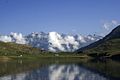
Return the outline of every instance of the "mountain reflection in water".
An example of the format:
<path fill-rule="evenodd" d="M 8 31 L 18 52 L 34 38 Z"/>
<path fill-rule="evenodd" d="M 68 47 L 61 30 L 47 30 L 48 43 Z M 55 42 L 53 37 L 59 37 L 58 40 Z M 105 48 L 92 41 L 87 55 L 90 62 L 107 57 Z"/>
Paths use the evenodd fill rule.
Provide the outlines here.
<path fill-rule="evenodd" d="M 15 74 L 2 77 L 0 77 L 0 80 L 108 80 L 107 78 L 103 76 L 98 73 L 93 72 L 90 70 L 80 66 L 74 64 L 62 65 L 52 64 L 54 65 L 46 66 L 48 67 L 43 67 L 38 69 L 34 69 L 34 70 L 23 73 Z"/>

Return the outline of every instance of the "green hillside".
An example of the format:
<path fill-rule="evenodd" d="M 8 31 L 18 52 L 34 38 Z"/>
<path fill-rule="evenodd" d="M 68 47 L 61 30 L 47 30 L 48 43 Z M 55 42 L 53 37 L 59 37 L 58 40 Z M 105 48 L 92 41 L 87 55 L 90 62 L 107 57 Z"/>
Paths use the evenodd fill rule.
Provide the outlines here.
<path fill-rule="evenodd" d="M 16 56 L 14 55 L 18 56 L 16 55 L 29 54 L 38 54 L 42 52 L 43 51 L 37 48 L 34 48 L 30 46 L 26 45 L 19 44 L 13 43 L 8 43 L 0 42 L 0 55 L 3 56 L 7 56 L 5 55 L 9 56 L 10 55 L 11 56 L 12 55 Z"/>
<path fill-rule="evenodd" d="M 103 43 L 102 43 L 95 47 L 90 49 L 84 50 L 85 53 L 100 53 L 98 54 L 108 53 L 106 54 L 111 56 L 112 55 L 120 54 L 120 38 L 118 39 L 114 39 L 106 41 Z"/>
<path fill-rule="evenodd" d="M 26 45 L 19 44 L 13 43 L 8 43 L 0 42 L 0 60 L 13 59 L 23 59 L 34 60 L 38 59 L 36 60 L 43 58 L 48 58 L 46 59 L 53 58 L 79 58 L 84 59 L 82 58 L 87 58 L 88 56 L 80 54 L 75 54 L 71 52 L 62 52 L 56 53 L 48 51 L 41 50 L 38 48 L 34 48 L 30 46 Z"/>

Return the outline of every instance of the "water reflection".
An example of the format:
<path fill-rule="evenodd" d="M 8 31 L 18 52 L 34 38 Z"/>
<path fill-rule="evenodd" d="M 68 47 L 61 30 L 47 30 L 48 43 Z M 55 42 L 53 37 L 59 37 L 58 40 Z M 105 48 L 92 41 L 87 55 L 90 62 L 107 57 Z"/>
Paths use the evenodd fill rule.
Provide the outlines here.
<path fill-rule="evenodd" d="M 37 69 L 33 69 L 33 70 L 22 73 L 14 74 L 2 77 L 0 77 L 0 80 L 108 80 L 106 77 L 100 74 L 88 69 L 83 67 L 84 66 L 80 66 L 76 64 L 65 64 L 67 65 L 63 64 L 65 65 L 61 64 L 62 65 L 58 64 L 51 64 L 53 65 L 44 66 Z"/>
<path fill-rule="evenodd" d="M 2 77 L 0 77 L 0 80 L 25 80 L 26 74 L 27 73 L 19 73 L 21 74 L 10 75 Z"/>
<path fill-rule="evenodd" d="M 49 80 L 108 80 L 106 78 L 102 76 L 87 69 L 73 64 L 74 65 L 53 65 L 49 67 Z"/>

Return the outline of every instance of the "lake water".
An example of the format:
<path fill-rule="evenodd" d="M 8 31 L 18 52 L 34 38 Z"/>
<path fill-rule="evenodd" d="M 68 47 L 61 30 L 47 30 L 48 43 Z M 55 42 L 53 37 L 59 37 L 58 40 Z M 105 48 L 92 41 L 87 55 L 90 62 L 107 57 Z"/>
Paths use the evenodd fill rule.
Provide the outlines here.
<path fill-rule="evenodd" d="M 38 61 L 31 61 L 21 60 L 11 61 L 5 62 L 7 61 L 0 61 L 0 80 L 120 80 L 120 63 L 115 61 L 110 60 L 100 61 L 94 60 L 74 59 L 42 59 Z"/>

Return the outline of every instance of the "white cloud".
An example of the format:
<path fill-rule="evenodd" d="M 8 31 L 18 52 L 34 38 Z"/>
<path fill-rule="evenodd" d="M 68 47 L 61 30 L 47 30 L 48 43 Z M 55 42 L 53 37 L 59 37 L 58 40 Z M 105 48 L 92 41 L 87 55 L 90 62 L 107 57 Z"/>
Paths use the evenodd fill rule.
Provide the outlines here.
<path fill-rule="evenodd" d="M 106 23 L 103 25 L 104 29 L 109 30 L 110 26 L 108 23 Z"/>
<path fill-rule="evenodd" d="M 0 41 L 7 42 L 14 42 L 20 44 L 26 44 L 26 41 L 24 37 L 21 33 L 15 33 L 11 32 L 10 35 L 0 36 Z"/>
<path fill-rule="evenodd" d="M 13 32 L 9 35 L 4 35 L 0 36 L 0 41 L 7 42 L 12 42 L 20 44 L 28 44 L 34 47 L 42 48 L 46 50 L 49 50 L 54 52 L 59 51 L 74 51 L 91 43 L 101 38 L 93 36 L 92 35 L 90 36 L 85 36 L 87 37 L 80 35 L 67 35 L 65 34 L 63 35 L 56 32 L 49 32 L 49 34 L 45 33 L 34 33 L 24 36 L 20 33 L 13 33 Z"/>
<path fill-rule="evenodd" d="M 112 20 L 112 22 L 114 25 L 118 25 L 118 21 L 114 20 Z"/>
<path fill-rule="evenodd" d="M 13 33 L 13 32 L 10 34 L 13 38 L 13 43 L 15 40 L 16 43 L 21 44 L 26 44 L 26 41 L 24 37 L 21 33 Z"/>
<path fill-rule="evenodd" d="M 26 44 L 26 40 L 25 39 L 21 33 L 15 33 L 11 32 L 11 34 L 10 34 L 12 38 L 13 42 L 15 42 L 19 44 Z"/>
<path fill-rule="evenodd" d="M 75 38 L 72 36 L 66 36 L 64 39 L 68 49 L 70 50 L 70 46 L 68 45 L 73 45 L 74 50 L 75 49 L 78 49 L 79 44 L 76 40 L 75 42 Z"/>
<path fill-rule="evenodd" d="M 9 36 L 0 36 L 0 41 L 7 42 L 11 42 L 12 40 L 13 39 Z"/>
<path fill-rule="evenodd" d="M 111 33 L 111 29 L 112 31 L 116 26 L 120 25 L 119 24 L 117 20 L 110 20 L 112 21 L 104 22 L 102 27 L 103 27 L 104 30 L 103 31 L 101 34 L 103 36 L 107 35 L 110 31 Z"/>
<path fill-rule="evenodd" d="M 64 36 L 64 37 L 59 34 L 57 32 L 51 32 L 49 33 L 49 43 L 52 43 L 49 45 L 49 48 L 51 51 L 55 51 L 55 49 L 54 48 L 57 48 L 58 50 L 60 50 L 60 51 L 66 51 L 66 49 L 65 48 L 67 48 L 68 51 L 71 51 L 71 47 L 73 47 L 74 50 L 79 48 L 79 43 L 75 40 L 75 37 L 69 35 L 68 36 Z M 53 47 L 55 47 L 53 48 Z M 52 48 L 51 47 L 52 47 Z M 73 50 L 72 51 L 73 51 Z"/>
<path fill-rule="evenodd" d="M 64 51 L 65 50 L 63 46 L 61 45 L 64 44 L 64 41 L 61 35 L 56 32 L 50 32 L 49 35 L 49 42 L 52 44 L 49 46 L 52 46 L 59 49 L 59 50 Z"/>
<path fill-rule="evenodd" d="M 109 22 L 105 22 L 103 25 L 103 28 L 106 30 L 110 30 L 120 24 L 117 22 L 119 21 L 113 20 Z"/>

